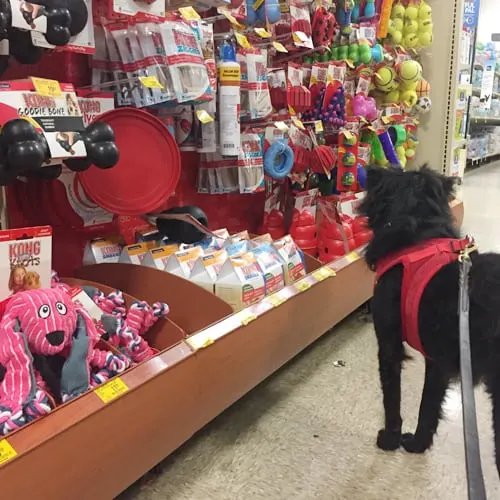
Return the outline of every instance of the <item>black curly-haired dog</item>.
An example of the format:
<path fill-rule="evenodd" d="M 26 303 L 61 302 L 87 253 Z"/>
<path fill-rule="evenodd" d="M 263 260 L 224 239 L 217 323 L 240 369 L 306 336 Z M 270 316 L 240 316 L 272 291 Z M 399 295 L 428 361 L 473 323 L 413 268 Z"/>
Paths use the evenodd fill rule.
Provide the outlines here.
<path fill-rule="evenodd" d="M 379 350 L 379 366 L 385 414 L 385 427 L 378 432 L 377 445 L 384 450 L 394 450 L 402 446 L 407 452 L 422 453 L 431 447 L 441 415 L 441 407 L 451 380 L 459 378 L 460 369 L 458 308 L 459 282 L 458 262 L 453 262 L 442 267 L 424 289 L 418 310 L 418 332 L 426 356 L 425 379 L 417 427 L 414 433 L 402 433 L 401 402 L 401 369 L 406 358 L 402 340 L 402 323 L 401 300 L 403 272 L 403 265 L 396 265 L 382 275 L 376 285 L 371 305 Z M 440 175 L 424 166 L 420 170 L 404 172 L 399 169 L 371 167 L 368 172 L 366 195 L 360 209 L 368 218 L 374 236 L 367 248 L 365 259 L 372 270 L 389 255 L 429 240 L 439 238 L 460 238 L 448 203 L 454 191 L 454 180 Z M 493 404 L 493 425 L 495 433 L 496 463 L 500 474 L 500 255 L 476 252 L 471 255 L 472 267 L 470 274 L 470 338 L 474 383 L 485 383 Z"/>

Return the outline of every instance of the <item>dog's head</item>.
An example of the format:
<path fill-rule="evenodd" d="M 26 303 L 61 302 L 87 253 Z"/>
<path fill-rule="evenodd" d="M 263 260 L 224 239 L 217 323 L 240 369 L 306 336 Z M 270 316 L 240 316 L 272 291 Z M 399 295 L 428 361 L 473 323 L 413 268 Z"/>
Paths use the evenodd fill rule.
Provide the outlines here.
<path fill-rule="evenodd" d="M 368 218 L 368 223 L 374 234 L 367 256 L 368 263 L 373 266 L 377 259 L 390 252 L 426 239 L 444 237 L 458 237 L 453 228 L 453 220 L 449 205 L 450 198 L 454 193 L 455 179 L 441 175 L 424 165 L 420 170 L 406 172 L 398 168 L 369 167 L 367 171 L 366 195 L 359 208 L 360 212 Z"/>
<path fill-rule="evenodd" d="M 36 272 L 30 271 L 25 274 L 23 281 L 23 286 L 25 290 L 28 290 L 41 288 L 40 277 L 40 275 Z"/>

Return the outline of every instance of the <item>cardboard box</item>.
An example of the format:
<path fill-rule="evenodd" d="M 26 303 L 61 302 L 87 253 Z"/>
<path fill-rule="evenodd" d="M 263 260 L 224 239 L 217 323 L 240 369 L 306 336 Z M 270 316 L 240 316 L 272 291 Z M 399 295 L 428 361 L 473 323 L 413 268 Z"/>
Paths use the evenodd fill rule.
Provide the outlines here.
<path fill-rule="evenodd" d="M 121 263 L 129 263 L 139 265 L 141 265 L 144 258 L 148 250 L 148 245 L 145 243 L 138 243 L 130 245 L 124 247 L 121 253 L 119 261 Z"/>
<path fill-rule="evenodd" d="M 104 238 L 97 238 L 88 242 L 84 250 L 83 265 L 87 265 L 107 263 L 117 263 L 119 261 L 123 246 L 123 242 L 118 238 L 115 239 L 111 238 L 106 239 Z"/>
<path fill-rule="evenodd" d="M 285 284 L 288 285 L 302 278 L 306 275 L 306 270 L 299 252 L 295 243 L 290 235 L 288 235 L 272 243 L 274 248 L 275 248 L 278 255 L 281 259 L 284 265 Z"/>
<path fill-rule="evenodd" d="M 178 244 L 172 244 L 154 248 L 150 248 L 146 253 L 142 261 L 142 265 L 162 270 L 165 270 L 169 257 L 179 250 Z M 148 245 L 148 242 L 143 242 L 147 245 Z"/>
<path fill-rule="evenodd" d="M 215 284 L 220 270 L 229 257 L 225 250 L 216 250 L 197 259 L 191 272 L 190 281 L 212 293 L 215 293 Z"/>
<path fill-rule="evenodd" d="M 265 282 L 265 294 L 269 295 L 280 290 L 285 286 L 284 271 L 284 264 L 273 248 L 270 243 L 263 243 L 252 251 L 255 256 L 263 274 Z"/>
<path fill-rule="evenodd" d="M 165 271 L 187 279 L 189 279 L 193 268 L 197 259 L 203 256 L 203 250 L 199 247 L 195 247 L 176 252 L 170 256 L 165 267 Z"/>
<path fill-rule="evenodd" d="M 230 305 L 236 311 L 240 310 L 261 300 L 265 295 L 265 281 L 261 270 L 253 253 L 248 252 L 239 256 L 229 258 L 222 267 L 219 273 L 215 286 L 215 294 Z"/>

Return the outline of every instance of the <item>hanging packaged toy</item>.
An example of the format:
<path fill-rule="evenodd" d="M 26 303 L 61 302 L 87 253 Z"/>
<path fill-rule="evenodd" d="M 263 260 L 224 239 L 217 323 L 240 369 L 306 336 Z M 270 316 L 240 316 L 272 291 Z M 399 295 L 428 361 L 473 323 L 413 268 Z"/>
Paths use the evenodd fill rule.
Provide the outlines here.
<path fill-rule="evenodd" d="M 247 53 L 246 58 L 247 79 L 248 91 L 248 109 L 249 119 L 253 120 L 258 119 L 263 119 L 270 115 L 272 111 L 271 99 L 270 98 L 267 71 L 267 50 L 263 49 L 255 49 Z"/>
<path fill-rule="evenodd" d="M 243 194 L 260 192 L 264 190 L 264 170 L 263 165 L 264 163 L 262 141 L 263 143 L 262 135 L 258 133 L 241 134 L 241 149 L 238 161 L 238 181 L 240 193 Z"/>
<path fill-rule="evenodd" d="M 356 133 L 349 131 L 345 131 L 340 133 L 339 132 L 338 153 L 337 184 L 337 190 L 340 192 L 351 191 L 355 191 L 357 187 L 358 146 L 358 137 Z"/>
<path fill-rule="evenodd" d="M 206 65 L 202 53 L 199 41 L 193 29 L 187 24 L 182 22 L 167 21 L 161 24 L 161 32 L 164 46 L 166 51 L 167 61 L 170 71 L 174 90 L 178 103 L 199 100 L 206 94 L 210 97 L 205 100 L 211 100 L 211 96 L 210 83 Z"/>

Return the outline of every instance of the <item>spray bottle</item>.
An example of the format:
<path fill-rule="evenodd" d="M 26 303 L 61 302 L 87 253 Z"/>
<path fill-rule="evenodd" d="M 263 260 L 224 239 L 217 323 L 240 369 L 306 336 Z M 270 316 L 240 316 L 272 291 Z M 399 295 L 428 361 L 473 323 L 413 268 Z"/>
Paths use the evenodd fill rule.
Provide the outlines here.
<path fill-rule="evenodd" d="M 240 81 L 241 77 L 240 66 L 236 59 L 236 54 L 234 46 L 229 43 L 225 42 L 220 46 L 220 61 L 218 66 L 219 84 L 219 128 L 220 151 L 223 156 L 238 156 L 240 152 L 240 124 L 239 120 L 240 102 Z"/>

